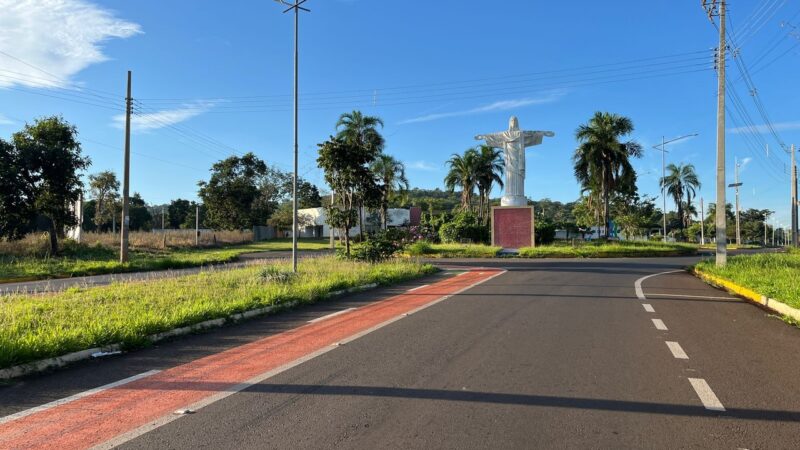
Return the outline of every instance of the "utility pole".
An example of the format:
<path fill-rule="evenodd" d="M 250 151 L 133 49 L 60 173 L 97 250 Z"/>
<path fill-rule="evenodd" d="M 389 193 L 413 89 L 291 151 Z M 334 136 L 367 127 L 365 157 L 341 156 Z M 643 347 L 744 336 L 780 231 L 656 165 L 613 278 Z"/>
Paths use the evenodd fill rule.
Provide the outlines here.
<path fill-rule="evenodd" d="M 330 226 L 330 220 L 328 220 L 329 224 L 328 225 L 329 229 L 330 241 L 330 248 L 333 249 L 335 248 L 334 227 Z M 334 201 L 334 193 L 332 190 L 331 195 L 331 202 L 330 206 L 332 210 L 333 207 Z"/>
<path fill-rule="evenodd" d="M 700 198 L 701 218 L 701 245 L 705 245 L 704 230 L 705 226 L 704 205 L 703 201 L 703 197 Z"/>
<path fill-rule="evenodd" d="M 793 143 L 790 148 L 791 154 L 791 231 L 791 245 L 797 248 L 798 244 L 798 186 L 795 147 Z"/>
<path fill-rule="evenodd" d="M 130 174 L 130 133 L 131 119 L 132 99 L 131 95 L 132 73 L 128 70 L 127 76 L 126 114 L 125 125 L 124 162 L 123 181 L 122 221 L 121 228 L 120 263 L 127 263 L 129 258 L 128 252 L 129 248 L 129 225 L 130 221 L 129 212 L 129 196 Z"/>
<path fill-rule="evenodd" d="M 200 234 L 199 227 L 199 205 L 196 205 L 196 236 L 195 243 L 196 247 L 199 247 L 199 238 Z"/>
<path fill-rule="evenodd" d="M 717 63 L 718 75 L 717 114 L 717 147 L 716 158 L 717 162 L 716 195 L 716 266 L 724 266 L 727 262 L 726 207 L 725 152 L 725 106 L 726 32 L 726 0 L 703 0 L 702 4 L 712 22 L 714 16 L 718 14 L 720 21 L 719 28 L 719 42 Z"/>
<path fill-rule="evenodd" d="M 765 212 L 764 225 L 764 247 L 768 247 L 768 220 L 769 212 Z"/>
<path fill-rule="evenodd" d="M 667 242 L 666 221 L 666 187 L 663 183 L 665 176 L 665 155 L 667 152 L 665 148 L 666 143 L 670 143 L 687 138 L 697 136 L 699 133 L 692 133 L 666 141 L 662 134 L 662 144 L 659 146 L 654 146 L 653 148 L 660 150 L 662 154 L 662 168 L 661 189 L 661 193 L 663 205 L 663 210 L 662 219 L 663 227 L 662 231 L 663 235 L 663 242 Z"/>
<path fill-rule="evenodd" d="M 735 164 L 735 181 L 733 184 L 729 184 L 728 187 L 732 187 L 735 188 L 735 198 L 736 196 L 735 205 L 736 229 L 736 244 L 741 246 L 740 223 L 740 215 L 739 192 L 739 188 L 743 183 L 739 183 L 738 177 L 739 169 L 740 165 L 737 157 Z"/>
<path fill-rule="evenodd" d="M 299 14 L 300 10 L 310 12 L 310 10 L 300 6 L 308 0 L 294 0 L 293 4 L 285 0 L 275 0 L 280 3 L 290 7 L 282 12 L 286 13 L 293 10 L 295 15 L 294 20 L 294 162 L 293 185 L 292 189 L 293 193 L 293 201 L 292 250 L 292 264 L 293 272 L 297 272 L 297 250 L 298 228 L 298 204 L 297 193 L 298 171 L 298 109 L 299 75 Z"/>
<path fill-rule="evenodd" d="M 165 229 L 165 209 L 166 208 L 162 207 L 162 231 L 166 230 Z"/>

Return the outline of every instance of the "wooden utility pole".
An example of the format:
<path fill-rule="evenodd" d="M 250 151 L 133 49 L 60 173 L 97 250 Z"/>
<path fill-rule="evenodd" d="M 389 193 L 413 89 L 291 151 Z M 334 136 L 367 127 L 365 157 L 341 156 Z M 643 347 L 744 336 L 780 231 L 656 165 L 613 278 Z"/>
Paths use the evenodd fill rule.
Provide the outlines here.
<path fill-rule="evenodd" d="M 120 263 L 126 263 L 129 258 L 128 252 L 129 248 L 129 225 L 130 221 L 129 212 L 129 196 L 130 174 L 130 133 L 131 121 L 132 99 L 131 95 L 132 73 L 128 70 L 127 76 L 126 114 L 125 125 L 124 163 L 123 182 L 122 220 L 121 225 Z"/>

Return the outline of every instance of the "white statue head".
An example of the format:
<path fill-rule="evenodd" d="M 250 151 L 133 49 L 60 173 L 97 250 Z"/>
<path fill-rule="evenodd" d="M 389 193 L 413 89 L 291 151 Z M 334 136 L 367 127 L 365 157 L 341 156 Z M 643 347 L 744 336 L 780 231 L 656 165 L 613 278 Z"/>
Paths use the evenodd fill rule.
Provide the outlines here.
<path fill-rule="evenodd" d="M 517 117 L 516 116 L 512 116 L 509 121 L 509 130 L 519 130 L 519 126 Z"/>

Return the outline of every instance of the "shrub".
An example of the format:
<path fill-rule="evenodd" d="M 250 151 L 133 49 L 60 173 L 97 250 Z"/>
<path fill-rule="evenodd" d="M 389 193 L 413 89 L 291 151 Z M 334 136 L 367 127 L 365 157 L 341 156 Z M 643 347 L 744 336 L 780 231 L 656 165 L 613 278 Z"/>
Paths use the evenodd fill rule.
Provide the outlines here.
<path fill-rule="evenodd" d="M 430 243 L 425 241 L 418 241 L 408 246 L 407 251 L 409 255 L 414 256 L 420 256 L 427 255 L 435 253 L 435 251 Z"/>
<path fill-rule="evenodd" d="M 551 223 L 543 222 L 535 225 L 535 239 L 537 245 L 545 245 L 553 243 L 555 239 L 556 229 L 555 225 Z"/>
<path fill-rule="evenodd" d="M 366 240 L 352 247 L 351 252 L 350 259 L 358 261 L 363 261 L 373 263 L 384 261 L 390 258 L 403 249 L 405 243 L 406 231 L 398 229 L 387 229 L 369 236 Z M 337 256 L 342 257 L 343 253 L 337 253 Z"/>
<path fill-rule="evenodd" d="M 474 243 L 488 243 L 490 234 L 488 226 L 478 224 L 477 220 L 473 214 L 469 212 L 462 212 L 454 216 L 451 221 L 442 225 L 439 229 L 439 235 L 443 243 L 459 243 L 464 241 L 468 241 Z"/>

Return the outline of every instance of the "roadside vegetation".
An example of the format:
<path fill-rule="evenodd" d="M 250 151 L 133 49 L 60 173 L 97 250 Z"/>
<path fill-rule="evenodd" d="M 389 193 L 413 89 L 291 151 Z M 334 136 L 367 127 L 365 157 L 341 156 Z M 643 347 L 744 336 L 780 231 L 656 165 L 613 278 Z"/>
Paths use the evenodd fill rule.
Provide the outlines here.
<path fill-rule="evenodd" d="M 192 267 L 236 261 L 240 255 L 246 253 L 269 251 L 291 251 L 291 239 L 280 239 L 236 245 L 206 248 L 194 248 L 182 246 L 164 248 L 136 247 L 131 251 L 129 262 L 124 264 L 119 263 L 118 250 L 110 244 L 104 243 L 105 238 L 100 238 L 94 245 L 80 244 L 68 240 L 63 242 L 59 257 L 49 257 L 46 251 L 42 253 L 42 248 L 47 249 L 47 237 L 42 237 L 4 243 L 0 243 L 0 282 L 8 282 L 116 273 L 173 269 Z M 325 239 L 300 239 L 298 245 L 299 250 L 319 250 L 329 248 L 329 241 Z"/>
<path fill-rule="evenodd" d="M 618 241 L 616 242 L 582 242 L 573 244 L 567 243 L 557 243 L 519 249 L 517 257 L 524 258 L 600 258 L 625 257 L 678 256 L 697 254 L 697 246 L 689 244 L 669 243 L 638 241 Z M 486 245 L 474 244 L 432 244 L 425 242 L 418 242 L 408 246 L 405 253 L 409 256 L 420 256 L 450 258 L 489 258 L 498 256 L 501 248 Z"/>
<path fill-rule="evenodd" d="M 716 266 L 713 260 L 706 260 L 694 266 L 698 271 L 725 279 L 750 289 L 760 294 L 780 301 L 795 308 L 800 308 L 800 283 L 797 278 L 800 273 L 800 250 L 791 249 L 786 253 L 766 253 L 734 256 L 729 258 L 726 266 L 720 268 Z"/>
<path fill-rule="evenodd" d="M 323 299 L 331 292 L 373 283 L 387 285 L 419 277 L 436 271 L 432 266 L 401 260 L 389 261 L 376 264 L 337 260 L 331 257 L 300 261 L 298 275 L 293 275 L 289 265 L 284 263 L 223 271 L 211 271 L 185 277 L 139 282 L 122 283 L 86 289 L 74 289 L 50 295 L 11 295 L 0 298 L 0 369 L 40 359 L 113 343 L 121 343 L 128 348 L 145 346 L 149 335 L 254 309 L 293 302 L 310 303 Z"/>

